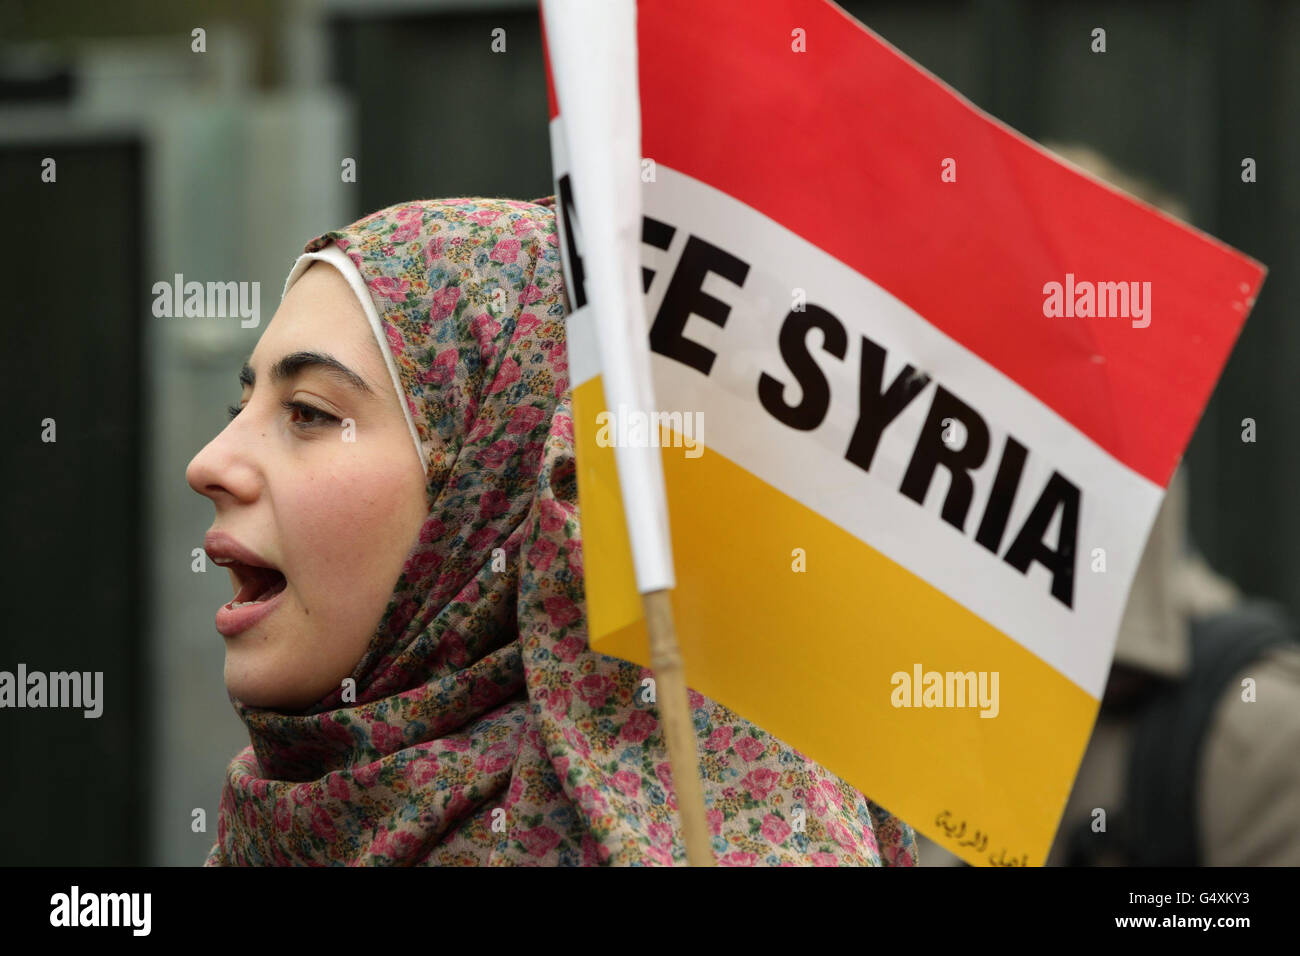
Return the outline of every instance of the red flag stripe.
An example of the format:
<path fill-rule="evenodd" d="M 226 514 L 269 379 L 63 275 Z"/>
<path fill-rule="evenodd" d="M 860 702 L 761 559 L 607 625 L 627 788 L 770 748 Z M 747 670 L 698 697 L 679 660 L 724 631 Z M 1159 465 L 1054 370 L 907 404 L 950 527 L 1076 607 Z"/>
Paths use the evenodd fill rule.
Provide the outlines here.
<path fill-rule="evenodd" d="M 1067 167 L 972 105 L 825 0 L 753 0 L 744 7 L 693 0 L 641 0 L 638 28 L 644 154 L 729 194 L 803 236 L 864 275 L 1019 383 L 1120 461 L 1164 487 L 1185 447 L 1263 279 L 1263 266 Z M 1065 281 L 1068 272 L 1079 282 L 1151 282 L 1151 322 L 1135 329 L 1128 318 L 1044 317 L 1044 284 Z M 957 182 L 941 182 L 942 162 L 955 159 Z M 795 29 L 803 29 L 807 52 L 791 51 Z M 675 28 L 684 17 L 696 22 L 689 32 Z"/>

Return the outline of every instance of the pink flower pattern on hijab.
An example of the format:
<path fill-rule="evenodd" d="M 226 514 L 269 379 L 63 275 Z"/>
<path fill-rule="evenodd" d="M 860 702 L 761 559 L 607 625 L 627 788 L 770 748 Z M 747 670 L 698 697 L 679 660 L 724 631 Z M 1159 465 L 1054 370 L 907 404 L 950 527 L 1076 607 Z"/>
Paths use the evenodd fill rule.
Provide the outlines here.
<path fill-rule="evenodd" d="M 354 670 L 355 700 L 345 700 L 343 687 L 300 714 L 233 705 L 250 732 L 250 744 L 230 762 L 221 798 L 217 837 L 205 865 L 672 865 L 686 862 L 668 759 L 653 705 L 641 701 L 645 668 L 593 652 L 587 646 L 581 541 L 564 328 L 565 301 L 552 196 L 530 202 L 477 197 L 410 202 L 384 209 L 310 241 L 307 252 L 335 243 L 360 271 L 378 314 L 426 457 L 428 515 L 369 646 Z M 834 774 L 720 704 L 692 690 L 690 699 L 715 855 L 721 865 L 916 865 L 917 851 L 913 830 Z"/>

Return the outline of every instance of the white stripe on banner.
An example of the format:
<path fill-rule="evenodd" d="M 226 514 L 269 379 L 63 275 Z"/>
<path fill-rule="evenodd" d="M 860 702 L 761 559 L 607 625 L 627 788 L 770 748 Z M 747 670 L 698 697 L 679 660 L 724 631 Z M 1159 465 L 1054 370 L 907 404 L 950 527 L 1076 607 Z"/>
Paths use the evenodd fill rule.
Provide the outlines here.
<path fill-rule="evenodd" d="M 1119 624 L 1141 552 L 1164 490 L 1125 466 L 1030 393 L 855 271 L 762 214 L 711 187 L 659 164 L 656 182 L 644 186 L 645 214 L 676 229 L 667 252 L 642 244 L 642 262 L 656 272 L 647 296 L 647 316 L 656 317 L 688 236 L 703 240 L 750 265 L 742 287 L 710 272 L 698 288 L 731 307 L 723 327 L 693 313 L 682 335 L 717 354 L 708 374 L 653 352 L 654 389 L 664 411 L 703 412 L 703 443 L 836 524 L 948 595 L 1099 699 L 1104 688 Z M 971 472 L 973 491 L 962 531 L 940 518 L 952 479 L 945 467 L 936 468 L 922 507 L 899 490 L 939 385 L 977 411 L 989 430 L 989 449 L 982 466 Z M 829 383 L 831 404 L 824 420 L 812 432 L 790 428 L 769 414 L 758 402 L 758 382 L 763 371 L 785 384 L 784 402 L 797 406 L 804 396 L 780 351 L 778 335 L 797 288 L 805 291 L 808 304 L 830 311 L 848 331 L 848 350 L 842 360 L 823 350 L 822 333 L 812 330 L 803 344 Z M 1055 470 L 1081 490 L 1071 608 L 1052 595 L 1053 574 L 1037 561 L 1024 574 L 1002 560 Z M 883 388 L 909 363 L 932 380 L 884 430 L 868 471 L 844 457 L 859 416 L 859 376 L 865 336 L 885 350 Z M 997 555 L 975 541 L 1009 432 L 1028 452 Z M 588 334 L 580 318 L 569 325 L 572 382 L 578 385 L 595 371 L 584 356 Z M 1054 549 L 1061 526 L 1059 508 L 1042 539 Z M 1096 549 L 1104 549 L 1104 571 L 1095 571 Z M 960 449 L 964 438 L 958 427 L 951 445 Z"/>
<path fill-rule="evenodd" d="M 600 373 L 600 357 L 593 320 L 593 308 L 588 304 L 579 309 L 573 309 L 574 296 L 571 289 L 568 293 L 571 310 L 566 318 L 566 345 L 568 356 L 570 387 L 575 388 Z M 561 117 L 551 121 L 549 128 L 553 173 L 557 182 L 561 177 L 570 173 L 568 150 Z M 565 277 L 573 275 L 565 234 L 561 205 L 561 197 L 557 196 L 556 213 L 559 231 L 562 265 Z"/>

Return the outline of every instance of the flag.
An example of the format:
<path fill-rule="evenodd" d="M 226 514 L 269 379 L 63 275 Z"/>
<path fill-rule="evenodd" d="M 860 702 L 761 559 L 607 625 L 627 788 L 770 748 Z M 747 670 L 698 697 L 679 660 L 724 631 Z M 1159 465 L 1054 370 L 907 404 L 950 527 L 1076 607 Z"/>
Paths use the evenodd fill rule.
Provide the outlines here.
<path fill-rule="evenodd" d="M 619 346 L 647 352 L 655 409 L 610 401 L 610 377 L 582 280 L 612 248 L 582 240 L 617 209 L 575 200 L 580 158 L 596 148 L 552 94 L 552 145 L 572 312 L 568 326 L 590 642 L 593 649 L 644 664 L 647 659 L 629 525 L 640 535 L 614 449 L 655 444 L 662 463 L 675 581 L 673 604 L 688 683 L 789 743 L 973 865 L 1043 864 L 1099 709 L 1128 592 L 1160 501 L 1265 277 L 1260 263 L 1078 170 L 983 112 L 827 0 L 757 0 L 746 5 L 640 0 L 636 20 L 640 134 L 640 270 L 645 334 Z M 817 827 L 817 797 L 810 794 L 806 826 Z M 548 47 L 549 77 L 565 68 Z"/>

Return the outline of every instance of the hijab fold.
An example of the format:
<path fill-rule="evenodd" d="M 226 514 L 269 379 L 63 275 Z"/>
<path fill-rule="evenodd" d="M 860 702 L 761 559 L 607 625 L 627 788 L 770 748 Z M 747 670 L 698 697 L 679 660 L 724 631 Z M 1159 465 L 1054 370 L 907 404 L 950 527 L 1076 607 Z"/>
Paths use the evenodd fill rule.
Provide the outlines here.
<path fill-rule="evenodd" d="M 653 705 L 640 700 L 646 669 L 588 649 L 572 421 L 564 333 L 565 301 L 552 196 L 528 202 L 472 197 L 410 202 L 386 208 L 308 242 L 306 254 L 338 249 L 324 258 L 345 273 L 372 318 L 386 362 L 395 373 L 427 479 L 428 515 L 370 643 L 347 683 L 302 713 L 284 713 L 231 701 L 249 731 L 250 745 L 231 760 L 221 798 L 217 839 L 204 865 L 667 865 L 686 862 L 666 750 Z M 915 833 L 841 779 L 722 705 L 692 690 L 689 694 L 715 856 L 722 865 L 916 865 Z"/>

